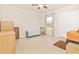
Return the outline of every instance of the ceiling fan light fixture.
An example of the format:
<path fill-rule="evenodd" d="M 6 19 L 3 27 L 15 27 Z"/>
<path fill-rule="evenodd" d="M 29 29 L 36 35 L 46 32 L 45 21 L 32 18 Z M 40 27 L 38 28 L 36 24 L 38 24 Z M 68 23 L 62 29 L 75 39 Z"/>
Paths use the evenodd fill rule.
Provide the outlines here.
<path fill-rule="evenodd" d="M 41 4 L 37 6 L 42 7 L 44 6 Z"/>
<path fill-rule="evenodd" d="M 32 6 L 37 6 L 37 8 L 38 10 L 42 8 L 48 9 L 46 8 L 49 8 L 45 5 L 47 4 L 32 4 Z"/>

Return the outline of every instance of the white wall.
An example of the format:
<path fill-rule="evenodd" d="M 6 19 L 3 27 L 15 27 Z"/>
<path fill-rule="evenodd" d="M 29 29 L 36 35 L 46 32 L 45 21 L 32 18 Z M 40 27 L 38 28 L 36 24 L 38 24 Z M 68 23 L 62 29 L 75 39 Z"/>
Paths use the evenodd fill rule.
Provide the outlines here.
<path fill-rule="evenodd" d="M 79 28 L 79 5 L 70 5 L 66 7 L 61 8 L 54 11 L 49 11 L 49 12 L 47 12 L 47 13 L 43 14 L 44 17 L 45 15 L 52 14 L 54 15 L 54 34 L 55 34 L 55 36 L 57 36 L 57 37 L 66 37 L 66 35 L 68 31 L 75 30 Z M 42 19 L 45 20 L 45 18 Z M 54 14 L 53 13 L 54 13 Z"/>
<path fill-rule="evenodd" d="M 2 5 L 0 5 L 0 19 L 2 19 Z"/>
<path fill-rule="evenodd" d="M 3 20 L 7 20 L 14 21 L 15 25 L 16 26 L 20 27 L 20 36 L 24 36 L 25 35 L 25 31 L 28 30 L 32 30 L 36 29 L 34 30 L 39 31 L 39 29 L 41 26 L 45 26 L 45 15 L 53 14 L 54 12 L 54 17 L 55 15 L 54 20 L 55 25 L 54 23 L 55 30 L 54 33 L 55 31 L 55 36 L 57 36 L 66 37 L 66 33 L 69 31 L 74 30 L 79 27 L 79 5 L 73 5 L 65 7 L 62 8 L 54 11 L 50 11 L 46 13 L 41 15 L 39 12 L 32 11 L 27 9 L 23 9 L 15 6 L 5 5 L 4 4 L 3 13 L 0 11 L 0 18 L 2 18 L 1 13 L 3 16 Z M 0 5 L 0 9 L 1 11 L 1 7 Z"/>
<path fill-rule="evenodd" d="M 68 31 L 77 30 L 79 27 L 79 5 L 70 5 L 72 6 L 68 6 L 63 8 L 59 10 L 56 10 L 55 13 L 55 36 L 64 37 L 66 37 Z"/>
<path fill-rule="evenodd" d="M 57 34 L 57 36 L 64 37 L 66 37 L 66 35 L 68 31 L 77 30 L 79 27 L 79 10 L 74 10 L 76 11 L 69 11 L 58 14 L 58 19 L 57 24 L 58 22 L 57 26 L 58 28 L 56 32 Z"/>
<path fill-rule="evenodd" d="M 40 13 L 33 11 L 27 10 L 29 9 L 24 9 L 16 7 L 17 6 L 4 5 L 3 8 L 3 20 L 9 20 L 14 22 L 15 24 L 14 25 L 20 28 L 20 37 L 26 36 L 25 35 L 25 31 L 28 30 L 32 30 L 39 31 L 41 26 L 42 26 L 42 21 Z"/>

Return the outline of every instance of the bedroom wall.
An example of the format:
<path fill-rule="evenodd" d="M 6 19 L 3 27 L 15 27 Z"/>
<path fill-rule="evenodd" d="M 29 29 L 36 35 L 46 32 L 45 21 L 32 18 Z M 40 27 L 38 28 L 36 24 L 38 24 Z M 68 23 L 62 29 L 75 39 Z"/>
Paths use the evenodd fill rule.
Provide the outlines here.
<path fill-rule="evenodd" d="M 55 11 L 51 11 L 44 14 L 43 15 L 43 21 L 45 21 L 45 15 L 52 14 L 53 14 L 54 18 L 54 35 L 57 37 L 66 37 L 66 35 L 68 31 L 77 30 L 79 27 L 79 5 L 70 5 L 56 10 Z M 46 22 L 42 23 L 45 24 L 45 23 Z"/>
<path fill-rule="evenodd" d="M 0 19 L 2 19 L 2 5 L 0 5 Z"/>
<path fill-rule="evenodd" d="M 68 31 L 77 30 L 79 27 L 79 5 L 70 5 L 72 6 L 65 7 L 59 10 L 56 10 L 55 13 L 55 36 L 62 37 L 66 37 Z"/>
<path fill-rule="evenodd" d="M 39 32 L 40 30 L 41 25 L 42 27 L 42 21 L 40 13 L 26 9 L 20 8 L 15 6 L 5 5 L 3 7 L 3 20 L 13 21 L 15 24 L 14 25 L 20 28 L 20 37 L 24 37 L 25 35 L 25 31 L 27 30 L 32 31 L 33 30 Z"/>
<path fill-rule="evenodd" d="M 79 10 L 75 10 L 73 11 L 69 11 L 57 14 L 58 15 L 58 19 L 57 24 L 58 22 L 57 27 L 56 33 L 57 33 L 56 36 L 65 37 L 66 37 L 66 35 L 68 31 L 77 30 L 79 27 Z M 58 31 L 59 32 L 57 32 L 57 31 Z"/>
<path fill-rule="evenodd" d="M 20 27 L 20 37 L 26 36 L 25 35 L 25 31 L 28 30 L 34 30 L 39 31 L 39 29 L 41 26 L 45 26 L 45 15 L 52 14 L 54 13 L 55 18 L 54 16 L 54 21 L 55 25 L 54 23 L 55 32 L 54 30 L 55 36 L 62 37 L 66 37 L 66 34 L 67 32 L 75 29 L 76 30 L 79 26 L 79 5 L 72 5 L 65 7 L 62 8 L 54 11 L 50 11 L 46 13 L 41 15 L 39 12 L 32 11 L 27 9 L 20 8 L 15 6 L 4 5 L 3 12 L 3 13 L 0 11 L 0 15 L 4 14 L 3 15 L 3 20 L 7 20 L 14 21 L 15 25 L 16 26 Z M 1 7 L 2 8 L 0 4 L 0 9 L 1 10 L 2 10 Z M 1 19 L 0 20 L 2 20 L 2 16 L 0 16 Z"/>

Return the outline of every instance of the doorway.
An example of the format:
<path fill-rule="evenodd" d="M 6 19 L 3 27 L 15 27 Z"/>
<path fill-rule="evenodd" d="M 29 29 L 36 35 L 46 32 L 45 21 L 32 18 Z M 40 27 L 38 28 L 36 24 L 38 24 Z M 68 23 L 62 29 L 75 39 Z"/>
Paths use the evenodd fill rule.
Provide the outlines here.
<path fill-rule="evenodd" d="M 54 21 L 52 16 L 46 16 L 46 31 L 47 35 L 54 35 Z"/>

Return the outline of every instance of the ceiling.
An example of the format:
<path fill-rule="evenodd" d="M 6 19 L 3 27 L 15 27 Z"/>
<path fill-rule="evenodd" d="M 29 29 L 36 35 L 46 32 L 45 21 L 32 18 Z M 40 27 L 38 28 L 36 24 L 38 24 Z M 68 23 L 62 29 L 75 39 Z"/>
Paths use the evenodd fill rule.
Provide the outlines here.
<path fill-rule="evenodd" d="M 14 4 L 12 5 L 11 3 L 11 6 L 13 6 L 21 8 L 27 9 L 39 12 L 43 13 L 54 10 L 62 8 L 68 6 L 70 4 L 47 4 L 45 5 L 49 8 L 45 9 L 46 8 L 40 8 L 40 10 L 36 9 L 39 7 L 37 6 L 32 6 L 32 4 Z"/>

